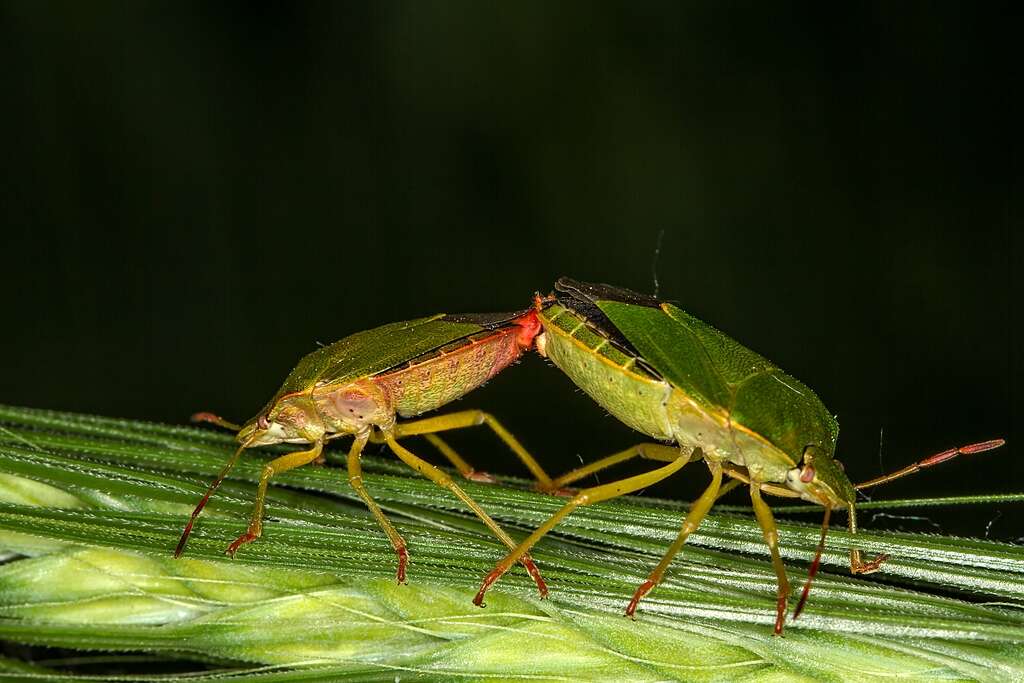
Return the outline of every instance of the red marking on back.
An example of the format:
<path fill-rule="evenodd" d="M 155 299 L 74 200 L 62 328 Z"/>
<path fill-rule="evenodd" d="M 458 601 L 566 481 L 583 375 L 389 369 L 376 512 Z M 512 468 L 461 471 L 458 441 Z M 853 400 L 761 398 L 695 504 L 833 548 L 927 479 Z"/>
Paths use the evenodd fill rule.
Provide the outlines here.
<path fill-rule="evenodd" d="M 533 346 L 535 337 L 540 333 L 542 329 L 541 324 L 535 310 L 530 311 L 513 322 L 520 328 L 517 338 L 517 342 L 520 348 L 527 350 Z"/>

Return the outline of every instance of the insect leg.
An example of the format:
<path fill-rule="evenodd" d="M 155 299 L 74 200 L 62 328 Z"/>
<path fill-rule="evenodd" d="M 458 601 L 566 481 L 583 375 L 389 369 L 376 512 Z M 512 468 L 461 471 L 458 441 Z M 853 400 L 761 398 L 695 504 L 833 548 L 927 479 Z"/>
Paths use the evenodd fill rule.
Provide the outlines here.
<path fill-rule="evenodd" d="M 497 480 L 494 476 L 482 471 L 477 471 L 465 460 L 445 441 L 440 437 L 435 434 L 424 434 L 424 438 L 449 460 L 465 479 L 482 483 L 495 483 Z"/>
<path fill-rule="evenodd" d="M 434 433 L 412 434 L 404 433 L 395 434 L 395 438 L 402 438 L 415 435 L 421 435 L 437 449 L 465 479 L 482 483 L 493 483 L 497 481 L 494 476 L 482 471 L 478 471 L 445 441 Z M 370 437 L 370 442 L 376 444 L 385 443 L 385 439 L 382 433 L 374 432 Z M 397 429 L 404 425 L 396 425 Z"/>
<path fill-rule="evenodd" d="M 818 572 L 825 545 L 832 508 L 826 505 L 823 519 L 821 527 L 821 532 L 819 540 L 809 572 L 793 615 L 793 620 L 797 619 L 801 613 L 807 601 L 812 583 Z"/>
<path fill-rule="evenodd" d="M 765 541 L 770 551 L 773 568 L 777 576 L 777 612 L 774 633 L 778 635 L 782 633 L 787 608 L 787 604 L 790 588 L 784 565 L 781 559 L 778 547 L 778 531 L 770 508 L 762 499 L 759 485 L 753 481 L 750 486 L 750 494 L 756 518 L 762 530 Z"/>
<path fill-rule="evenodd" d="M 721 498 L 725 495 L 739 486 L 743 483 L 737 479 L 732 479 L 721 486 L 721 487 L 716 495 L 716 501 Z"/>
<path fill-rule="evenodd" d="M 628 494 L 655 484 L 673 474 L 689 462 L 689 454 L 679 456 L 672 463 L 652 471 L 613 482 L 581 490 L 575 496 L 502 559 L 485 578 L 474 600 L 475 604 L 482 605 L 484 596 L 489 587 L 493 584 L 518 560 L 522 557 L 545 535 L 576 508 Z"/>
<path fill-rule="evenodd" d="M 626 616 L 632 617 L 640 600 L 661 581 L 664 573 L 691 533 L 697 529 L 709 510 L 717 499 L 722 480 L 722 467 L 717 463 L 708 463 L 713 477 L 711 483 L 698 499 L 691 505 L 690 509 L 683 522 L 682 527 L 676 539 L 646 581 L 638 587 L 629 603 L 625 612 Z"/>
<path fill-rule="evenodd" d="M 385 440 L 391 450 L 404 462 L 416 471 L 425 476 L 441 487 L 450 491 L 472 510 L 500 541 L 510 548 L 515 548 L 516 544 L 508 534 L 467 494 L 452 479 L 448 474 L 420 458 L 396 442 L 394 435 L 385 433 Z M 523 565 L 535 582 L 542 598 L 547 596 L 547 586 L 529 555 L 521 554 L 517 558 Z"/>
<path fill-rule="evenodd" d="M 322 441 L 318 441 L 308 450 L 291 453 L 275 459 L 264 466 L 258 487 L 255 505 L 250 523 L 247 531 L 230 544 L 226 551 L 228 555 L 234 556 L 239 547 L 260 537 L 262 530 L 262 521 L 266 492 L 270 478 L 276 474 L 307 464 L 320 456 L 323 446 Z"/>
<path fill-rule="evenodd" d="M 851 547 L 850 555 L 851 559 L 850 567 L 851 573 L 856 575 L 872 573 L 878 570 L 884 562 L 888 559 L 888 555 L 884 554 L 879 554 L 873 561 L 863 561 L 860 549 L 855 547 Z M 856 534 L 857 528 L 855 505 L 851 502 L 848 506 L 848 527 L 851 534 Z"/>
<path fill-rule="evenodd" d="M 762 492 L 781 497 L 792 498 L 796 498 L 801 497 L 799 493 L 790 489 L 778 485 L 767 483 L 762 483 L 758 486 Z M 739 468 L 725 464 L 723 466 L 724 474 L 742 483 L 749 484 L 750 479 L 744 467 Z M 726 484 L 719 493 L 719 498 L 734 487 Z"/>
<path fill-rule="evenodd" d="M 612 466 L 636 457 L 665 462 L 672 462 L 680 456 L 680 448 L 656 443 L 642 443 L 600 459 L 594 462 L 562 474 L 551 482 L 551 488 L 544 490 L 551 491 L 556 491 L 585 477 Z"/>
<path fill-rule="evenodd" d="M 348 455 L 347 466 L 349 483 L 365 503 L 390 541 L 398 557 L 397 582 L 406 583 L 406 567 L 408 556 L 405 541 L 387 518 L 377 503 L 373 500 L 362 481 L 361 459 L 361 453 L 369 438 L 369 434 L 356 436 Z"/>
<path fill-rule="evenodd" d="M 427 435 L 439 432 L 484 425 L 488 426 L 517 456 L 521 460 L 538 482 L 538 487 L 546 491 L 552 486 L 552 480 L 538 462 L 500 422 L 490 414 L 480 410 L 467 410 L 398 424 L 393 429 L 394 438 L 417 435 Z M 479 475 L 484 473 L 477 472 L 442 441 L 443 447 L 432 440 L 433 444 L 466 476 L 463 466 L 472 474 Z"/>
<path fill-rule="evenodd" d="M 227 475 L 235 465 L 242 453 L 250 443 L 248 441 L 240 446 L 219 473 L 217 477 L 209 487 L 203 497 L 194 509 L 184 529 L 174 553 L 176 558 L 181 556 L 196 520 L 212 496 L 223 482 Z"/>

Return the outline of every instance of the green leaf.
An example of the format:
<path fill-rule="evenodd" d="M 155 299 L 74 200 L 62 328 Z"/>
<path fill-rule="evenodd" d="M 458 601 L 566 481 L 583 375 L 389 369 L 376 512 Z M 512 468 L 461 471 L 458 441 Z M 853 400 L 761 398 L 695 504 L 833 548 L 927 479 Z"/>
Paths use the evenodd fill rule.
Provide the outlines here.
<path fill-rule="evenodd" d="M 428 680 L 538 679 L 637 680 L 855 680 L 894 676 L 912 680 L 1021 680 L 1024 673 L 1024 548 L 988 540 L 866 530 L 856 536 L 858 547 L 892 556 L 879 574 L 853 578 L 847 571 L 849 533 L 833 532 L 805 613 L 780 638 L 772 636 L 775 581 L 756 521 L 731 507 L 709 516 L 632 621 L 621 616 L 626 602 L 678 531 L 684 504 L 629 497 L 578 510 L 537 546 L 534 557 L 551 587 L 551 600 L 540 601 L 526 573 L 517 567 L 490 591 L 485 610 L 470 602 L 480 580 L 505 550 L 450 494 L 388 460 L 366 458 L 367 486 L 404 535 L 410 548 L 409 585 L 394 584 L 395 553 L 336 467 L 305 467 L 273 479 L 264 536 L 228 561 L 223 548 L 245 528 L 262 462 L 280 449 L 261 449 L 246 456 L 200 519 L 183 559 L 171 556 L 187 515 L 233 448 L 231 437 L 209 431 L 0 406 L 0 546 L 16 557 L 0 567 L 0 639 L 94 653 L 38 664 L 0 660 L 0 675 L 15 680 L 100 674 L 108 668 L 131 672 L 117 680 L 144 679 L 155 671 L 189 671 L 188 680 L 376 680 L 415 676 Z M 521 537 L 560 507 L 564 500 L 531 492 L 526 481 L 497 485 L 463 485 L 514 536 Z M 780 539 L 796 595 L 817 541 L 817 526 L 780 521 Z"/>

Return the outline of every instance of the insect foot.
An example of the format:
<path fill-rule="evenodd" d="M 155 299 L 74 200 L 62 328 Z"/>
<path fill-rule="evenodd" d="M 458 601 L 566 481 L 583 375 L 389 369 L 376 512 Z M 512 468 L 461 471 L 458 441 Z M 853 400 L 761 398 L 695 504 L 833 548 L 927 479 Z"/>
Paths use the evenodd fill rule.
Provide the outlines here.
<path fill-rule="evenodd" d="M 226 550 L 226 554 L 233 558 L 240 547 L 255 540 L 259 537 L 259 534 L 251 531 L 247 531 L 230 544 Z"/>
<path fill-rule="evenodd" d="M 640 600 L 656 585 L 654 581 L 649 580 L 645 581 L 638 587 L 628 605 L 625 612 L 625 616 L 635 620 L 635 612 Z"/>

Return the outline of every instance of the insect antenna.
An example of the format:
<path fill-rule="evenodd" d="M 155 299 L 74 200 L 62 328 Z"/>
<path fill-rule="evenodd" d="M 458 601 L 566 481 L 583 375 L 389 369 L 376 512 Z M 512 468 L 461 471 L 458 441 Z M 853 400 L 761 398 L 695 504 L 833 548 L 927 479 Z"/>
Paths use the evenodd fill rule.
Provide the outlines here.
<path fill-rule="evenodd" d="M 663 227 L 658 233 L 651 266 L 653 285 L 653 295 L 656 299 L 659 295 L 660 286 L 658 276 L 658 262 L 665 230 Z"/>
<path fill-rule="evenodd" d="M 188 522 L 184 529 L 178 544 L 174 553 L 174 557 L 180 557 L 183 551 L 192 530 L 194 524 L 198 516 L 204 508 L 208 501 L 237 462 L 241 454 L 249 445 L 249 440 L 238 448 L 210 486 L 199 503 L 194 509 Z"/>
<path fill-rule="evenodd" d="M 208 423 L 237 432 L 241 429 L 240 425 L 230 422 L 211 412 L 204 411 L 195 413 L 190 417 L 190 421 L 194 423 Z"/>
<path fill-rule="evenodd" d="M 918 461 L 899 470 L 854 485 L 855 489 L 860 490 L 895 480 L 918 472 L 922 470 L 954 458 L 960 455 L 971 455 L 998 448 L 1005 444 L 1005 440 L 1000 438 L 950 449 L 933 455 Z"/>
<path fill-rule="evenodd" d="M 801 613 L 807 601 L 812 583 L 820 567 L 820 562 L 824 547 L 831 514 L 831 508 L 826 505 L 822 525 L 820 538 L 816 550 L 814 559 L 810 567 L 807 579 L 803 587 L 801 595 L 793 615 L 793 620 L 796 620 Z"/>

